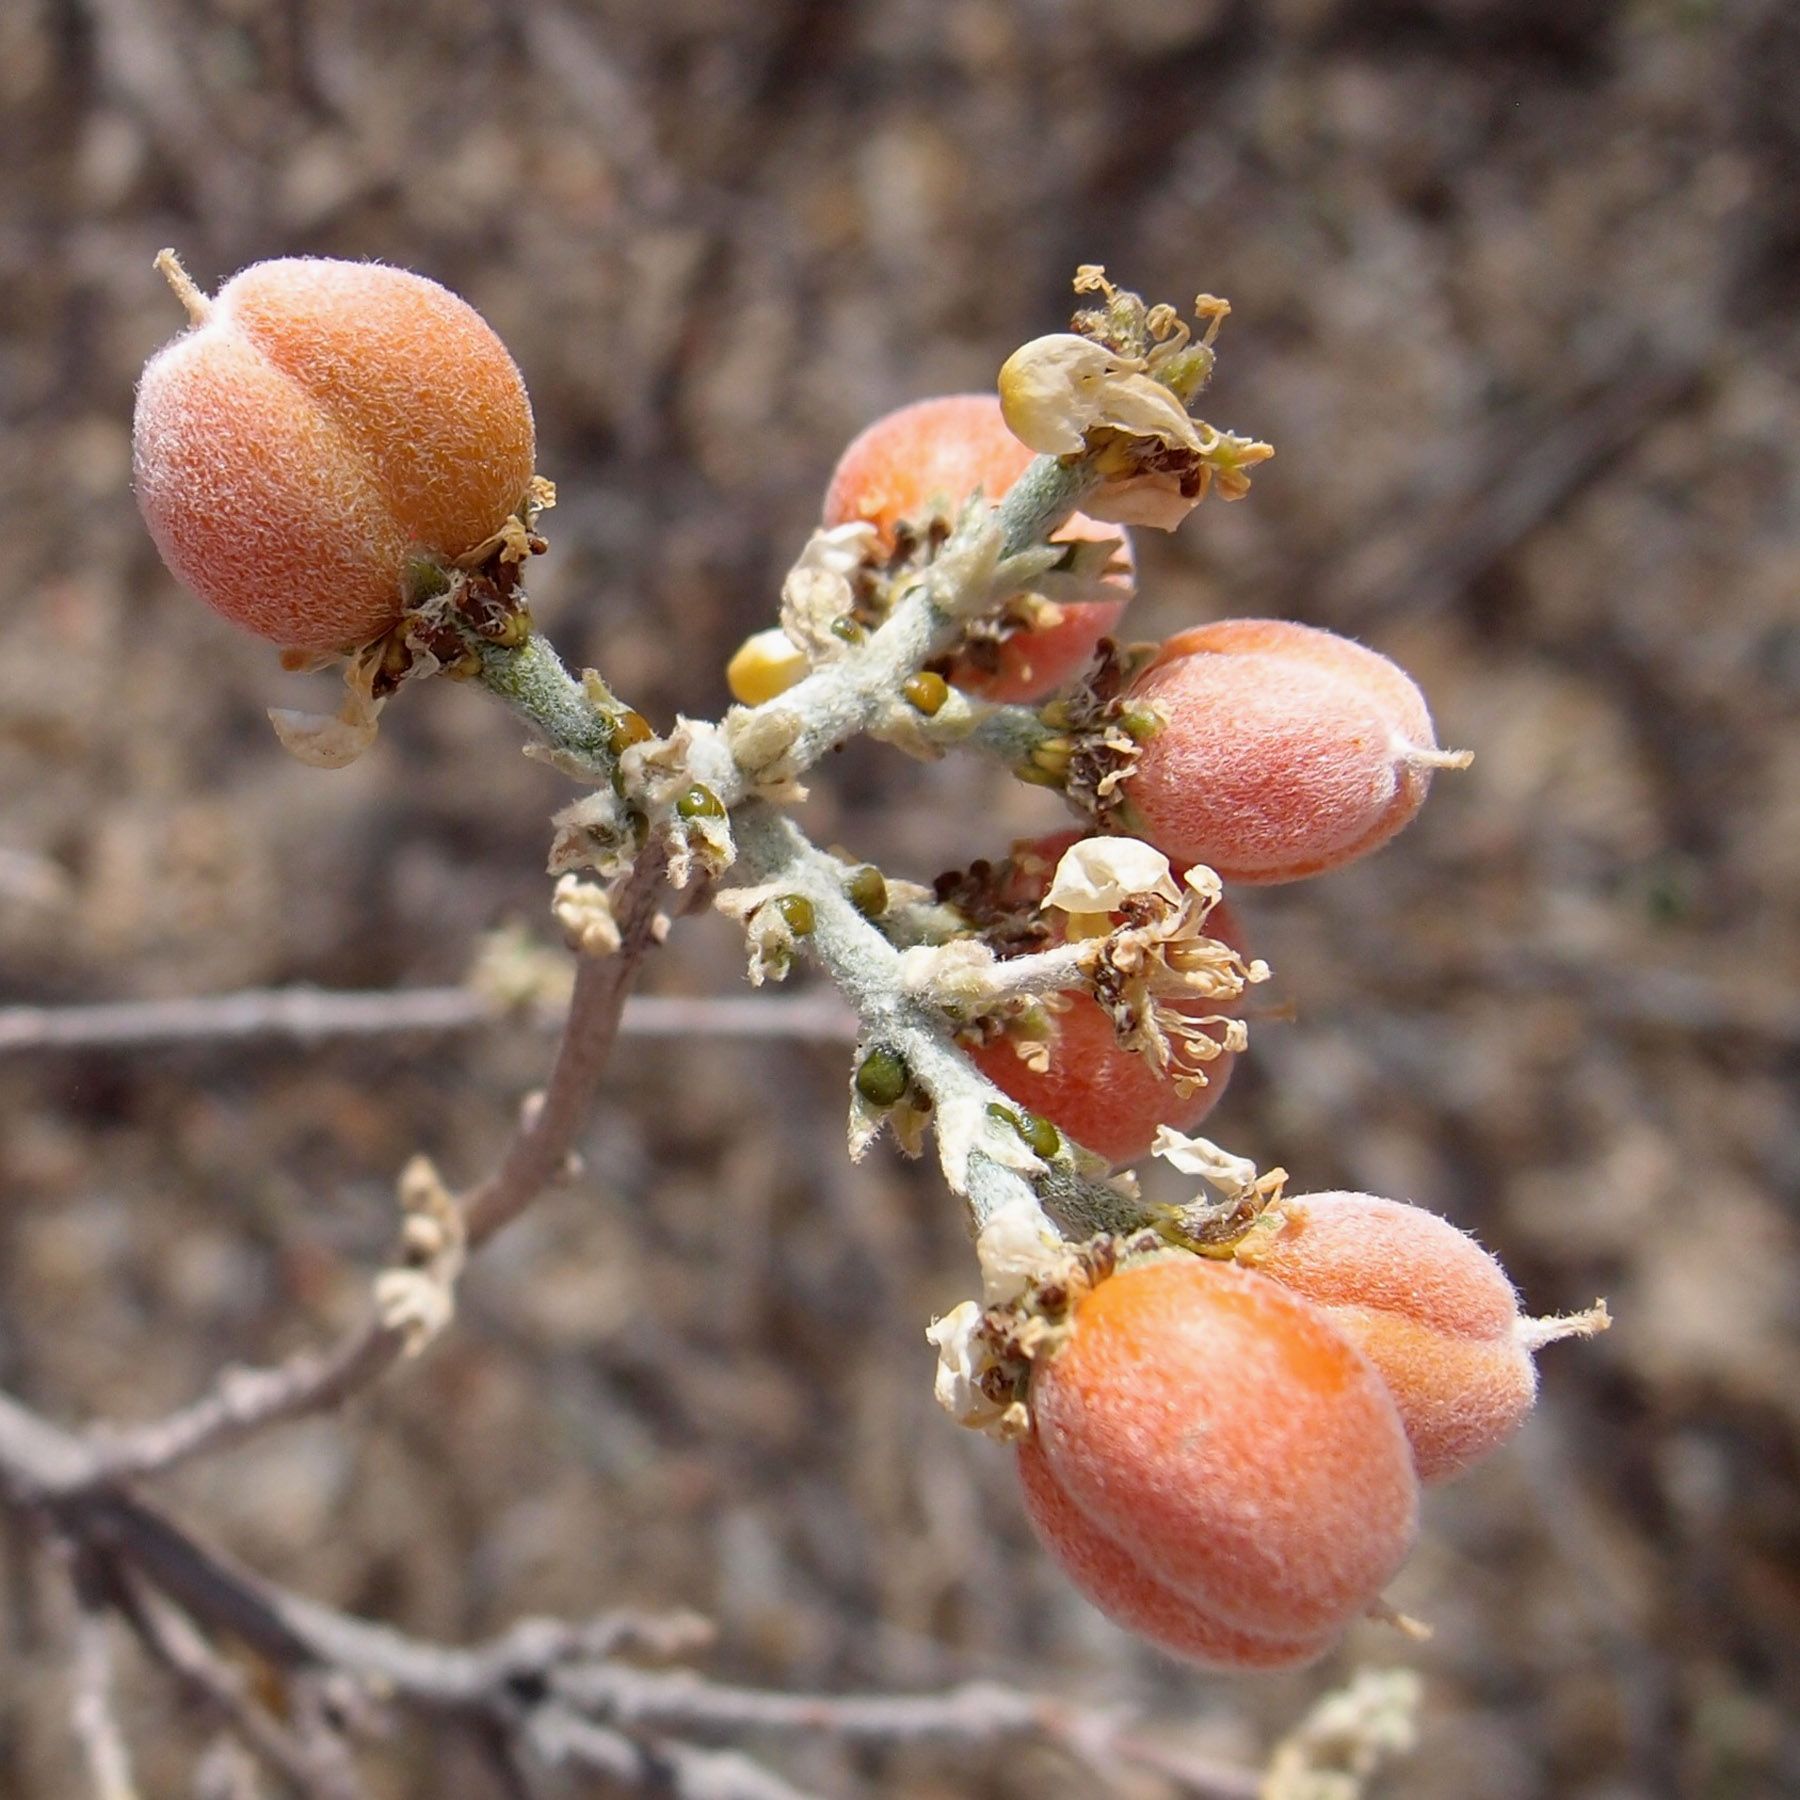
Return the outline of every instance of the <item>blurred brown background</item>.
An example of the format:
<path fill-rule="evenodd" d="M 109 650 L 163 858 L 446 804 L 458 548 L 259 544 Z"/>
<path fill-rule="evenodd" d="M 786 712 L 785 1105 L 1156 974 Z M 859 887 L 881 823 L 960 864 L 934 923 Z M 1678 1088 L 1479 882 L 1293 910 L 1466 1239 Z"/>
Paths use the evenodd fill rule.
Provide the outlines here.
<path fill-rule="evenodd" d="M 1800 392 L 1800 12 L 1782 0 L 509 0 L 8 0 L 0 18 L 0 472 L 0 998 L 61 1003 L 301 982 L 376 989 L 456 980 L 490 927 L 546 929 L 545 818 L 564 790 L 473 692 L 412 690 L 354 769 L 314 773 L 279 752 L 262 709 L 330 700 L 182 595 L 158 564 L 128 494 L 133 376 L 180 319 L 150 260 L 173 242 L 203 284 L 281 252 L 381 257 L 440 277 L 484 310 L 526 369 L 559 505 L 534 587 L 540 619 L 660 721 L 723 704 L 723 658 L 771 609 L 839 446 L 872 414 L 914 396 L 984 385 L 1013 344 L 1063 321 L 1073 265 L 1093 260 L 1153 297 L 1231 296 L 1209 416 L 1278 446 L 1251 499 L 1142 546 L 1142 635 L 1224 612 L 1277 612 L 1364 636 L 1420 677 L 1447 741 L 1479 752 L 1394 848 L 1341 877 L 1247 896 L 1242 907 L 1297 1019 L 1266 1024 L 1210 1130 L 1314 1187 L 1359 1186 L 1430 1202 L 1497 1249 L 1540 1312 L 1611 1296 L 1617 1329 L 1546 1356 L 1544 1405 L 1516 1449 L 1429 1502 L 1425 1540 L 1393 1597 L 1438 1627 L 1423 1648 L 1369 1626 L 1327 1668 L 1272 1682 L 1202 1679 L 1135 1645 L 1079 1603 L 1029 1544 L 1003 1454 L 935 1414 L 922 1325 L 971 1285 L 961 1226 L 930 1170 L 841 1159 L 842 1050 L 693 1041 L 631 1046 L 592 1129 L 587 1179 L 544 1203 L 482 1262 L 451 1338 L 352 1416 L 285 1430 L 170 1483 L 182 1514 L 305 1591 L 451 1637 L 533 1610 L 685 1602 L 719 1621 L 719 1671 L 788 1687 L 925 1686 L 983 1674 L 1123 1702 L 1247 1759 L 1355 1663 L 1411 1662 L 1427 1679 L 1423 1746 L 1379 1791 L 1467 1800 L 1800 1793 L 1800 1353 L 1796 1353 L 1800 862 Z M 267 1360 L 352 1315 L 392 1227 L 392 1175 L 415 1146 L 470 1176 L 541 1069 L 546 1041 L 524 1024 L 453 1038 L 119 1052 L 0 1060 L 0 1379 L 60 1417 L 146 1416 L 191 1394 L 222 1359 Z M 1057 819 L 1056 802 L 959 762 L 930 769 L 854 750 L 808 809 L 816 833 L 924 877 Z M 14 1557 L 0 1660 L 0 1794 L 74 1793 L 54 1611 Z M 841 1759 L 825 1749 L 788 1767 L 832 1794 L 1076 1796 L 1093 1782 L 1054 1760 Z M 721 923 L 696 921 L 650 974 L 661 991 L 738 991 L 741 958 Z M 191 1728 L 149 1683 L 131 1712 L 152 1792 L 185 1793 Z M 409 1740 L 388 1752 L 385 1794 L 484 1793 L 456 1746 Z"/>

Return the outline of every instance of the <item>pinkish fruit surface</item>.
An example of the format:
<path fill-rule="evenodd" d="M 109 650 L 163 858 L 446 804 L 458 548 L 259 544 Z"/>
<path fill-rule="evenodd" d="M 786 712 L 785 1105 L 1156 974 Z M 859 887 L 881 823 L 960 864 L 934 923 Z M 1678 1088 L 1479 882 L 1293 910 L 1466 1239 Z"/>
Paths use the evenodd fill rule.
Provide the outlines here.
<path fill-rule="evenodd" d="M 1430 1484 L 1458 1474 L 1503 1444 L 1521 1425 L 1536 1399 L 1536 1368 L 1523 1339 L 1516 1292 L 1498 1262 L 1468 1235 L 1424 1208 L 1365 1194 L 1334 1192 L 1286 1197 L 1279 1204 L 1286 1223 L 1279 1233 L 1256 1242 L 1248 1260 L 1254 1269 L 1319 1306 L 1380 1372 L 1396 1402 L 1421 1480 Z"/>
<path fill-rule="evenodd" d="M 1104 1278 L 1078 1302 L 1068 1338 L 1032 1374 L 1032 1433 L 1018 1453 L 1027 1509 L 1041 1538 L 1084 1594 L 1111 1617 L 1179 1655 L 1222 1668 L 1276 1668 L 1311 1661 L 1372 1606 L 1407 1554 L 1416 1529 L 1417 1482 L 1393 1401 L 1370 1363 L 1311 1305 L 1259 1275 L 1196 1257 L 1170 1255 Z"/>
<path fill-rule="evenodd" d="M 285 258 L 248 267 L 204 305 L 204 316 L 150 361 L 139 385 L 134 430 L 134 479 L 141 511 L 169 568 L 225 618 L 282 645 L 327 652 L 367 642 L 399 621 L 410 559 L 453 560 L 485 542 L 523 502 L 534 470 L 533 421 L 522 378 L 500 340 L 469 305 L 427 278 L 378 264 Z"/>
<path fill-rule="evenodd" d="M 1391 661 L 1346 638 L 1287 621 L 1250 619 L 1215 622 L 1171 637 L 1130 689 L 1130 699 L 1156 707 L 1167 722 L 1147 741 L 1125 785 L 1120 827 L 1153 842 L 1176 862 L 1209 864 L 1227 881 L 1273 884 L 1335 869 L 1376 848 L 1409 822 L 1424 799 L 1437 749 L 1429 712 L 1417 685 Z"/>
<path fill-rule="evenodd" d="M 896 410 L 873 423 L 847 447 L 829 482 L 822 517 L 827 527 L 864 520 L 876 526 L 884 551 L 893 549 L 896 529 L 904 522 L 924 530 L 934 520 L 951 520 L 977 490 L 996 503 L 1032 460 L 1032 454 L 1006 427 L 995 395 L 965 394 L 927 399 Z M 1120 527 L 1101 524 L 1077 513 L 1053 536 L 1055 542 L 1116 540 L 1125 572 L 1107 579 L 1120 590 L 1120 599 L 1064 605 L 1059 621 L 962 655 L 950 675 L 956 686 L 1000 703 L 1036 699 L 1069 683 L 1085 668 L 1101 638 L 1113 629 L 1124 610 L 1133 585 L 1129 539 Z"/>

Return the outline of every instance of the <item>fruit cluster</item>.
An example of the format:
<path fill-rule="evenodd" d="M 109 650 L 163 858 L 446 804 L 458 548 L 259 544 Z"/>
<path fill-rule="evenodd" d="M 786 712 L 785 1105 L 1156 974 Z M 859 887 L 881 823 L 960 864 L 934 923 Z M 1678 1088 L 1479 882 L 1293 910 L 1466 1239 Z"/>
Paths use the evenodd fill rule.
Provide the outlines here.
<path fill-rule="evenodd" d="M 1526 1320 L 1504 1271 L 1473 1239 L 1422 1208 L 1362 1194 L 1328 1193 L 1280 1199 L 1230 1262 L 1157 1247 L 1086 1288 L 1039 1347 L 1029 1374 L 1030 1433 L 1018 1453 L 1028 1511 L 1041 1537 L 1085 1594 L 1110 1615 L 1176 1653 L 1213 1666 L 1268 1669 L 1312 1660 L 1362 1615 L 1383 1612 L 1382 1589 L 1408 1554 L 1416 1527 L 1418 1489 L 1462 1472 L 1507 1441 L 1536 1398 L 1535 1348 L 1557 1336 L 1598 1328 L 1604 1312 L 1563 1320 Z"/>
<path fill-rule="evenodd" d="M 1052 1327 L 1032 1334 L 1023 1385 L 1031 1425 L 1017 1458 L 1030 1519 L 1078 1587 L 1109 1615 L 1175 1653 L 1215 1666 L 1268 1669 L 1311 1660 L 1379 1599 L 1414 1540 L 1420 1487 L 1465 1470 L 1512 1435 L 1536 1397 L 1532 1349 L 1557 1328 L 1522 1319 L 1508 1277 L 1472 1239 L 1424 1209 L 1357 1193 L 1279 1199 L 1222 1261 L 1163 1245 L 1067 1295 L 1059 1284 Z M 1204 864 L 1229 884 L 1285 883 L 1339 868 L 1381 846 L 1417 814 L 1435 769 L 1467 760 L 1441 751 L 1419 687 L 1390 660 L 1346 637 L 1285 620 L 1236 619 L 1202 625 L 1114 662 L 1103 706 L 1051 703 L 1041 716 L 1056 730 L 1078 720 L 1090 737 L 1063 745 L 1068 767 L 1100 740 L 1115 749 L 1114 779 L 1089 828 L 1138 836 L 1165 854 L 1175 875 Z M 1178 1082 L 1124 1045 L 1092 993 L 1063 994 L 1047 1059 L 1000 1030 L 965 1034 L 974 1064 L 1008 1096 L 1114 1164 L 1143 1158 L 1164 1126 L 1191 1131 L 1220 1099 L 1234 1059 L 1227 1048 L 1207 1064 L 1204 1085 Z M 825 523 L 871 520 L 884 558 L 946 530 L 973 495 L 997 496 L 1021 471 L 1025 457 L 985 398 L 962 396 L 911 405 L 872 426 L 845 452 L 828 488 Z M 1060 608 L 1047 627 L 1024 611 L 1000 642 L 999 678 L 958 650 L 941 664 L 947 680 L 991 697 L 1032 700 L 1068 684 L 1124 609 L 1122 598 Z M 1058 861 L 1082 834 L 1073 831 L 1016 844 L 1007 858 L 938 883 L 1001 956 L 1061 943 L 1059 916 L 1037 911 Z M 1243 929 L 1227 907 L 1213 907 L 1207 929 L 1241 958 Z M 1107 529 L 1077 515 L 1063 536 L 1092 537 Z"/>
<path fill-rule="evenodd" d="M 1391 839 L 1419 810 L 1434 770 L 1466 760 L 1440 750 L 1419 687 L 1386 657 L 1334 633 L 1272 618 L 1213 621 L 1148 647 L 1111 643 L 1136 577 L 1124 520 L 1170 523 L 1213 484 L 1230 498 L 1269 449 L 1188 419 L 1224 303 L 1205 300 L 1206 340 L 1086 269 L 1076 284 L 1106 304 L 1010 362 L 1010 409 L 982 394 L 926 400 L 879 420 L 849 446 L 829 483 L 822 519 L 835 563 L 812 586 L 844 604 L 806 644 L 781 629 L 752 638 L 728 677 L 745 706 L 773 699 L 893 617 L 973 509 L 998 500 L 1033 461 L 1007 420 L 1022 420 L 1056 473 L 1089 477 L 1087 504 L 993 581 L 1023 590 L 984 594 L 907 669 L 889 704 L 970 733 L 998 718 L 1027 778 L 1063 789 L 1086 815 L 1083 830 L 1031 840 L 903 905 L 872 867 L 814 894 L 753 886 L 739 909 L 778 971 L 799 941 L 825 936 L 815 904 L 847 900 L 890 959 L 903 944 L 960 972 L 931 1029 L 954 1032 L 983 1083 L 939 1037 L 931 1040 L 978 1101 L 998 1090 L 1024 1110 L 964 1105 L 958 1116 L 1005 1115 L 1034 1154 L 1069 1175 L 1140 1158 L 1211 1111 L 1244 1042 L 1241 995 L 1261 975 L 1219 885 L 1283 883 L 1340 868 Z M 1101 1239 L 981 1314 L 997 1377 L 1025 1424 L 1018 1462 L 1031 1519 L 1079 1587 L 1113 1616 L 1175 1652 L 1221 1666 L 1276 1667 L 1312 1658 L 1379 1599 L 1415 1534 L 1419 1487 L 1463 1471 L 1510 1436 L 1534 1401 L 1536 1346 L 1605 1318 L 1528 1322 L 1501 1267 L 1469 1237 L 1420 1208 L 1356 1193 L 1284 1197 L 1270 1176 L 1239 1185 L 1229 1233 Z M 250 268 L 208 300 L 171 265 L 194 325 L 149 365 L 138 396 L 135 476 L 143 512 L 169 564 L 226 617 L 291 648 L 352 652 L 418 625 L 422 604 L 475 592 L 470 572 L 522 533 L 535 489 L 531 408 L 512 358 L 471 308 L 423 278 L 375 266 L 288 260 Z M 732 807 L 679 759 L 704 740 L 692 730 L 652 746 L 646 721 L 565 676 L 558 704 L 600 725 L 621 799 L 628 746 L 666 783 L 675 829 L 712 832 L 721 876 L 732 864 Z M 863 1053 L 855 1091 L 872 1112 L 946 1113 L 895 1051 Z M 736 781 L 761 724 L 766 765 L 792 749 L 797 728 L 778 711 L 725 721 L 739 763 L 711 775 Z M 522 612 L 489 639 L 517 651 L 531 630 Z M 528 714 L 557 743 L 556 710 Z"/>

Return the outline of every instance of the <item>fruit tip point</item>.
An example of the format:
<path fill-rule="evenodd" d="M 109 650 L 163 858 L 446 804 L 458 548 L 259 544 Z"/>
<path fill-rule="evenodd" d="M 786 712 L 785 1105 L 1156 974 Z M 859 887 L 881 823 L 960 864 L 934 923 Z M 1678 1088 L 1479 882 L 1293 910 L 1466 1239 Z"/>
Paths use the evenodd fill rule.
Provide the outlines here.
<path fill-rule="evenodd" d="M 175 250 L 165 246 L 157 255 L 153 265 L 163 276 L 187 312 L 191 323 L 199 324 L 205 321 L 211 310 L 211 301 L 188 274 Z"/>

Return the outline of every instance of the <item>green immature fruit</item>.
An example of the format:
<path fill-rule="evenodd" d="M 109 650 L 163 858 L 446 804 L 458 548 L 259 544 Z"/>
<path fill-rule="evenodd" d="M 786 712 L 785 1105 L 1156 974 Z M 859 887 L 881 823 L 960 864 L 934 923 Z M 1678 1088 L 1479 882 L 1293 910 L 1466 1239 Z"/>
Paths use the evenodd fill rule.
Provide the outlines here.
<path fill-rule="evenodd" d="M 858 1066 L 855 1076 L 856 1091 L 870 1105 L 881 1108 L 893 1107 L 904 1098 L 910 1083 L 910 1074 L 906 1062 L 898 1053 L 878 1046 L 868 1052 Z"/>
<path fill-rule="evenodd" d="M 864 864 L 850 876 L 846 891 L 852 904 L 865 918 L 877 918 L 887 911 L 888 904 L 887 885 L 881 871 L 873 865 Z"/>
<path fill-rule="evenodd" d="M 721 818 L 725 816 L 725 807 L 712 790 L 702 784 L 694 784 L 682 793 L 677 800 L 675 808 L 677 815 L 684 820 L 692 820 L 704 818 Z"/>
<path fill-rule="evenodd" d="M 814 930 L 816 921 L 815 910 L 811 901 L 803 895 L 789 894 L 779 897 L 776 903 L 778 912 L 789 929 L 797 936 L 805 936 Z"/>

